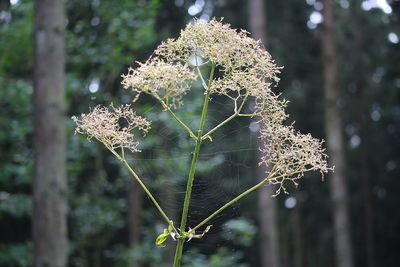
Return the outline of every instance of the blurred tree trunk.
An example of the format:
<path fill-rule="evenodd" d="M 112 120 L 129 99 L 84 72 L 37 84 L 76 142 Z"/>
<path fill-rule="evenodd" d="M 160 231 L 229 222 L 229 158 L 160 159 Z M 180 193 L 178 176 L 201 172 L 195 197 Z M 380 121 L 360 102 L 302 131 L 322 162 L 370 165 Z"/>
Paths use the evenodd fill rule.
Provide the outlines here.
<path fill-rule="evenodd" d="M 34 89 L 33 106 L 34 140 L 33 138 L 34 154 L 33 197 L 33 207 L 32 224 L 34 251 L 34 267 L 63 267 L 67 265 L 67 259 L 66 255 L 67 249 L 66 200 L 65 147 L 64 86 L 64 26 L 65 22 L 64 11 L 64 2 L 60 0 L 36 0 L 35 5 L 34 50 Z"/>
<path fill-rule="evenodd" d="M 281 255 L 280 267 L 292 267 L 292 260 L 293 256 L 291 255 L 290 246 L 291 234 L 290 230 L 289 230 L 285 228 L 289 228 L 286 226 L 284 227 L 280 226 L 280 233 L 279 237 L 280 247 L 280 257 Z"/>
<path fill-rule="evenodd" d="M 272 186 L 267 185 L 260 188 L 258 192 L 258 211 L 260 223 L 260 243 L 261 267 L 279 267 L 279 246 L 276 204 L 276 200 L 271 197 L 274 193 Z M 265 4 L 265 0 L 251 0 L 249 3 L 249 24 L 252 35 L 255 39 L 260 39 L 266 47 L 267 41 L 267 34 Z M 261 165 L 258 169 L 258 175 L 259 179 L 265 178 L 267 169 L 267 168 Z"/>
<path fill-rule="evenodd" d="M 336 266 L 341 267 L 353 267 L 353 252 L 350 233 L 350 225 L 348 201 L 348 192 L 346 174 L 346 169 L 345 150 L 343 136 L 343 130 L 339 105 L 341 94 L 337 84 L 338 76 L 338 66 L 335 41 L 334 4 L 334 0 L 323 0 L 324 5 L 323 14 L 324 19 L 322 37 L 322 45 L 324 72 L 325 110 L 325 127 L 328 150 L 332 165 L 335 165 L 335 172 L 330 176 L 331 194 L 331 198 L 333 206 L 334 232 L 336 256 Z"/>
<path fill-rule="evenodd" d="M 362 141 L 360 147 L 361 170 L 363 194 L 364 216 L 364 220 L 365 225 L 364 230 L 365 239 L 366 267 L 376 267 L 375 253 L 374 222 L 373 201 L 371 181 L 372 182 L 370 168 L 371 156 L 368 150 L 369 142 L 368 138 L 369 118 L 368 102 L 366 94 L 366 88 L 367 84 L 365 74 L 366 70 L 362 67 L 366 65 L 364 58 L 366 54 L 361 28 L 363 12 L 357 8 L 361 5 L 361 1 L 357 0 L 352 6 L 352 13 L 356 14 L 352 18 L 352 31 L 354 40 L 353 45 L 353 51 L 357 52 L 358 57 L 355 62 L 357 66 L 354 70 L 356 74 L 356 82 L 357 102 L 356 106 L 358 115 L 358 119 L 360 127 L 360 136 Z"/>
<path fill-rule="evenodd" d="M 142 208 L 143 196 L 143 192 L 139 185 L 134 181 L 128 181 L 129 185 L 128 186 L 128 210 L 127 214 L 128 220 L 128 241 L 130 246 L 132 246 L 140 243 L 140 230 L 141 226 L 140 221 L 140 215 Z M 130 267 L 139 267 L 140 265 L 139 263 L 135 263 Z"/>
<path fill-rule="evenodd" d="M 365 86 L 365 81 L 360 71 L 356 82 L 357 84 L 357 98 L 358 118 L 360 126 L 360 136 L 362 141 L 360 148 L 361 169 L 363 197 L 364 215 L 364 224 L 365 222 L 364 231 L 365 239 L 366 267 L 375 267 L 374 228 L 374 223 L 373 218 L 374 216 L 372 198 L 373 200 L 371 182 L 370 167 L 371 157 L 368 150 L 368 120 L 367 116 L 369 115 L 368 109 L 366 105 Z"/>
<path fill-rule="evenodd" d="M 101 267 L 102 263 L 102 251 L 103 247 L 102 236 L 99 236 L 95 238 L 93 246 L 93 259 L 92 266 L 95 267 Z"/>
<path fill-rule="evenodd" d="M 293 228 L 293 238 L 294 248 L 293 267 L 305 267 L 305 240 L 303 232 L 303 199 L 301 191 L 297 191 L 294 195 L 297 202 L 296 206 L 293 209 L 293 224 L 292 222 Z"/>
<path fill-rule="evenodd" d="M 360 152 L 362 184 L 363 193 L 364 221 L 365 225 L 364 230 L 365 239 L 366 267 L 375 267 L 374 228 L 373 200 L 371 184 L 371 167 L 370 169 L 371 156 L 368 149 L 370 143 L 368 139 L 369 120 L 368 99 L 366 95 L 366 88 L 367 84 L 365 75 L 367 70 L 363 67 L 367 65 L 364 59 L 367 52 L 364 46 L 364 42 L 361 29 L 362 29 L 362 23 L 363 11 L 359 9 L 362 1 L 358 0 L 353 3 L 351 7 L 353 16 L 351 18 L 353 39 L 353 50 L 355 55 L 359 55 L 355 59 L 355 69 L 353 70 L 356 76 L 355 78 L 356 88 L 356 111 L 360 128 L 360 135 L 361 139 Z"/>
<path fill-rule="evenodd" d="M 177 205 L 175 191 L 170 189 L 175 187 L 176 183 L 174 170 L 174 166 L 169 164 L 164 164 L 161 169 L 158 175 L 159 179 L 163 179 L 158 193 L 160 201 L 164 204 L 162 206 L 166 213 L 172 221 L 176 223 L 179 222 L 179 216 L 176 212 L 181 209 Z M 175 253 L 176 242 L 169 238 L 166 242 L 166 252 L 164 255 L 164 261 L 168 266 L 172 266 L 174 261 Z M 169 138 L 164 138 L 161 142 L 161 147 L 165 157 L 173 148 L 175 144 L 170 141 L 174 137 L 170 136 Z M 169 132 L 167 126 L 162 122 L 157 129 L 158 132 L 165 133 Z"/>

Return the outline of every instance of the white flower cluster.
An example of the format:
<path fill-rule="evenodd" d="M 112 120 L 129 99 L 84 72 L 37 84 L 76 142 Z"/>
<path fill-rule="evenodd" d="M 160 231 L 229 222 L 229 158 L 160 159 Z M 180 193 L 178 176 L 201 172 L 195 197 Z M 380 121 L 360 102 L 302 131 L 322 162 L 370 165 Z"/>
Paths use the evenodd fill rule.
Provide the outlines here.
<path fill-rule="evenodd" d="M 158 47 L 155 53 L 160 56 L 164 57 L 170 61 L 180 61 L 187 62 L 190 57 L 195 55 L 205 58 L 211 62 L 222 68 L 222 70 L 228 73 L 234 70 L 239 70 L 245 68 L 253 69 L 256 72 L 271 78 L 278 79 L 275 74 L 278 69 L 273 62 L 269 53 L 263 48 L 261 42 L 248 37 L 248 31 L 231 29 L 229 24 L 224 24 L 214 19 L 209 22 L 198 20 L 186 27 L 177 39 L 169 39 Z"/>
<path fill-rule="evenodd" d="M 291 126 L 287 126 L 283 125 L 266 123 L 261 126 L 260 133 L 262 141 L 261 151 L 263 152 L 260 163 L 272 167 L 273 174 L 269 180 L 272 184 L 279 184 L 276 194 L 278 194 L 282 191 L 287 193 L 283 183 L 286 180 L 291 180 L 297 186 L 296 180 L 304 176 L 304 172 L 315 170 L 320 171 L 322 175 L 332 169 L 327 166 L 327 155 L 323 152 L 326 150 L 322 147 L 323 141 L 314 138 L 309 134 L 302 134 L 298 132 Z"/>
<path fill-rule="evenodd" d="M 158 96 L 165 100 L 168 105 L 172 107 L 176 107 L 182 104 L 182 96 L 190 89 L 190 81 L 197 78 L 195 74 L 186 66 L 179 63 L 168 63 L 161 59 L 157 58 L 153 58 L 144 63 L 139 63 L 139 67 L 135 69 L 129 67 L 128 74 L 122 75 L 123 79 L 122 84 L 125 89 L 130 88 L 139 94 L 143 92 L 154 96 Z"/>
<path fill-rule="evenodd" d="M 263 47 L 262 43 L 249 37 L 247 31 L 231 29 L 229 24 L 223 24 L 219 21 L 213 20 L 207 23 L 201 20 L 187 26 L 181 33 L 180 38 L 168 40 L 157 48 L 156 54 L 165 58 L 170 61 L 188 61 L 191 56 L 199 56 L 204 58 L 219 67 L 220 76 L 212 82 L 210 89 L 212 93 L 224 95 L 237 102 L 240 98 L 244 102 L 249 97 L 253 97 L 255 104 L 255 111 L 253 115 L 257 116 L 260 127 L 260 137 L 262 141 L 262 147 L 260 148 L 263 153 L 260 164 L 267 164 L 271 169 L 272 173 L 265 174 L 271 183 L 280 185 L 276 193 L 286 192 L 283 182 L 291 179 L 296 185 L 296 180 L 302 177 L 306 171 L 319 170 L 322 174 L 332 169 L 327 166 L 327 157 L 322 146 L 322 141 L 295 131 L 293 126 L 283 125 L 288 116 L 285 112 L 287 101 L 282 99 L 271 90 L 271 86 L 277 84 L 279 80 L 277 76 L 281 68 L 276 66 L 270 55 Z"/>
<path fill-rule="evenodd" d="M 222 77 L 214 80 L 210 88 L 212 93 L 228 95 L 232 91 L 240 94 L 241 91 L 248 91 L 250 96 L 259 96 L 262 94 L 271 93 L 269 89 L 271 84 L 279 81 L 277 75 L 280 71 L 280 68 L 276 66 L 269 53 L 263 48 L 262 43 L 249 37 L 247 32 L 243 30 L 238 31 L 231 28 L 229 24 L 224 24 L 214 19 L 209 22 L 199 20 L 182 30 L 179 38 L 175 39 L 169 39 L 158 47 L 155 53 L 171 62 L 176 61 L 188 62 L 191 57 L 196 56 L 204 58 L 219 67 L 219 71 L 223 73 Z"/>
<path fill-rule="evenodd" d="M 200 66 L 190 64 L 190 59 L 200 57 L 216 67 L 216 78 L 208 82 L 210 86 L 204 85 L 205 89 L 211 94 L 224 95 L 235 102 L 235 116 L 256 116 L 260 125 L 261 150 L 264 154 L 260 163 L 270 166 L 271 171 L 265 175 L 271 183 L 280 185 L 277 192 L 286 191 L 283 185 L 283 181 L 290 180 L 296 184 L 296 180 L 303 176 L 305 171 L 318 170 L 322 173 L 330 171 L 321 141 L 312 137 L 296 132 L 292 126 L 283 125 L 288 115 L 284 112 L 288 101 L 282 99 L 270 89 L 279 82 L 278 74 L 281 68 L 276 65 L 261 43 L 249 37 L 246 31 L 233 29 L 228 25 L 214 19 L 209 22 L 198 20 L 184 28 L 177 39 L 169 39 L 158 46 L 153 57 L 144 63 L 139 63 L 139 67 L 135 69 L 129 67 L 128 74 L 122 75 L 124 88 L 130 88 L 139 95 L 143 93 L 149 94 L 162 101 L 164 108 L 168 107 L 169 111 L 174 115 L 169 108 L 181 106 L 182 98 L 191 87 L 191 82 L 197 79 L 196 70 Z M 132 151 L 138 151 L 137 144 L 131 131 L 136 128 L 146 133 L 149 128 L 150 123 L 130 110 L 128 105 L 117 109 L 112 107 L 112 111 L 104 107 L 97 107 L 87 115 L 82 115 L 82 119 L 73 118 L 78 125 L 77 132 L 87 134 L 89 138 L 94 137 L 113 149 L 120 146 L 128 148 Z M 250 98 L 255 102 L 254 114 L 241 114 L 240 110 Z M 121 128 L 118 122 L 122 117 L 126 122 L 127 126 Z"/>
<path fill-rule="evenodd" d="M 135 114 L 130 107 L 130 105 L 125 105 L 115 108 L 111 105 L 110 107 L 106 107 L 98 105 L 88 114 L 82 114 L 80 119 L 74 116 L 72 118 L 77 125 L 75 132 L 87 135 L 89 139 L 94 138 L 101 142 L 108 148 L 114 150 L 120 148 L 126 148 L 133 152 L 140 152 L 138 147 L 139 143 L 135 140 L 133 132 L 134 129 L 138 129 L 144 134 L 146 134 L 150 128 L 151 123 L 144 118 Z"/>

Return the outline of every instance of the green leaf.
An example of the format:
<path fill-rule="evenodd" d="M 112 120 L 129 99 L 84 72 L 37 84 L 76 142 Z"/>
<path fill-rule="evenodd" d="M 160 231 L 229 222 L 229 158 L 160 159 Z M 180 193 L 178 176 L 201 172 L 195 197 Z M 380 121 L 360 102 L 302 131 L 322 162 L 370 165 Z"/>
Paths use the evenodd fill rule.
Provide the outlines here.
<path fill-rule="evenodd" d="M 157 247 L 165 247 L 165 245 L 163 244 L 167 239 L 170 234 L 168 230 L 166 229 L 165 228 L 163 234 L 161 234 L 157 237 L 156 242 L 155 241 Z"/>

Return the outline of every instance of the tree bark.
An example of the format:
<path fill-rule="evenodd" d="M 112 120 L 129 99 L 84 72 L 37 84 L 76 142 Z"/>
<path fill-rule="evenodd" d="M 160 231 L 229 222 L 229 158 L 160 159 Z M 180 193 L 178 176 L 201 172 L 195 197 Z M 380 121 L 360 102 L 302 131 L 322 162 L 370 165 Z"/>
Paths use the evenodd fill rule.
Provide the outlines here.
<path fill-rule="evenodd" d="M 375 255 L 374 219 L 373 199 L 371 182 L 370 167 L 371 157 L 368 148 L 368 121 L 367 114 L 369 114 L 368 109 L 366 106 L 366 98 L 364 90 L 364 77 L 359 77 L 357 82 L 358 110 L 358 114 L 360 126 L 360 136 L 362 141 L 360 149 L 361 170 L 363 195 L 364 218 L 365 249 L 366 267 L 376 267 Z M 363 76 L 360 72 L 358 76 Z"/>
<path fill-rule="evenodd" d="M 129 181 L 128 190 L 128 234 L 129 244 L 131 245 L 139 243 L 140 239 L 140 212 L 142 208 L 142 198 L 143 194 L 141 188 L 134 183 L 134 181 Z"/>
<path fill-rule="evenodd" d="M 160 201 L 162 201 L 164 210 L 171 220 L 176 224 L 179 222 L 179 216 L 177 212 L 181 208 L 177 207 L 176 196 L 175 192 L 170 189 L 176 187 L 176 176 L 174 172 L 173 165 L 167 164 L 162 167 L 158 175 L 163 181 L 158 192 Z M 175 254 L 176 241 L 172 241 L 169 237 L 166 243 L 166 251 L 163 257 L 164 262 L 169 266 L 173 265 Z M 164 156 L 168 155 L 168 151 L 172 151 L 174 144 L 170 142 L 172 136 L 169 138 L 164 138 L 161 143 L 161 146 Z M 158 126 L 157 132 L 168 132 L 167 126 L 163 123 Z"/>
<path fill-rule="evenodd" d="M 279 250 L 278 231 L 276 205 L 275 199 L 271 197 L 275 192 L 273 191 L 272 186 L 267 185 L 260 188 L 258 192 L 258 205 L 260 225 L 260 249 L 261 263 L 260 267 L 275 267 L 279 266 L 279 261 L 280 255 Z M 265 176 L 265 172 L 261 166 L 258 172 L 261 178 Z"/>
<path fill-rule="evenodd" d="M 260 188 L 258 192 L 258 204 L 260 227 L 260 257 L 261 267 L 279 267 L 279 244 L 276 205 L 276 200 L 271 197 L 274 193 L 272 186 L 268 185 Z M 267 42 L 267 34 L 265 4 L 265 0 L 249 0 L 249 24 L 251 33 L 255 39 L 261 39 L 265 46 Z M 259 179 L 265 178 L 268 168 L 263 166 L 259 166 L 257 171 Z M 259 159 L 261 156 L 260 152 L 258 152 Z"/>
<path fill-rule="evenodd" d="M 67 188 L 65 168 L 64 89 L 64 3 L 60 0 L 36 0 L 35 5 L 34 52 L 34 86 L 33 109 L 34 137 L 33 141 L 34 153 L 33 198 L 33 211 L 32 224 L 34 251 L 34 267 L 63 267 L 67 265 L 66 248 L 67 244 L 66 203 L 66 192 Z"/>
<path fill-rule="evenodd" d="M 323 0 L 324 5 L 323 14 L 324 19 L 322 35 L 322 44 L 324 75 L 325 107 L 325 128 L 328 151 L 331 159 L 331 163 L 335 165 L 335 172 L 330 176 L 331 198 L 333 208 L 334 230 L 336 257 L 336 266 L 341 267 L 353 267 L 353 251 L 350 233 L 350 223 L 348 201 L 348 193 L 346 173 L 346 169 L 345 150 L 343 138 L 343 130 L 339 104 L 341 96 L 337 83 L 338 77 L 338 66 L 335 41 L 334 4 L 334 0 Z"/>
<path fill-rule="evenodd" d="M 369 145 L 368 131 L 370 123 L 368 116 L 369 116 L 369 112 L 368 108 L 370 104 L 366 95 L 367 80 L 366 75 L 366 69 L 360 66 L 365 66 L 363 58 L 367 53 L 364 43 L 363 36 L 361 29 L 362 25 L 363 11 L 358 8 L 361 4 L 362 1 L 358 0 L 351 5 L 351 22 L 353 38 L 353 50 L 358 56 L 356 60 L 357 67 L 353 69 L 355 77 L 356 87 L 356 105 L 355 105 L 360 128 L 360 134 L 361 140 L 360 151 L 361 169 L 360 173 L 362 177 L 363 200 L 364 212 L 364 220 L 365 225 L 364 229 L 365 241 L 365 251 L 366 267 L 376 267 L 375 251 L 374 222 L 374 208 L 371 181 L 372 181 L 371 172 L 371 156 L 368 149 Z"/>
<path fill-rule="evenodd" d="M 293 257 L 293 267 L 305 267 L 305 254 L 306 256 L 305 249 L 306 245 L 305 244 L 305 240 L 303 230 L 303 199 L 301 191 L 297 191 L 294 195 L 297 201 L 296 205 L 293 209 L 292 216 L 293 222 L 292 222 L 294 250 Z"/>
<path fill-rule="evenodd" d="M 140 225 L 141 227 L 140 219 L 140 215 L 142 208 L 143 196 L 143 192 L 139 185 L 134 181 L 129 181 L 128 190 L 128 215 L 127 213 L 128 221 L 128 241 L 130 246 L 134 245 L 139 244 L 140 240 Z M 130 267 L 139 267 L 140 265 L 139 263 L 135 263 Z"/>

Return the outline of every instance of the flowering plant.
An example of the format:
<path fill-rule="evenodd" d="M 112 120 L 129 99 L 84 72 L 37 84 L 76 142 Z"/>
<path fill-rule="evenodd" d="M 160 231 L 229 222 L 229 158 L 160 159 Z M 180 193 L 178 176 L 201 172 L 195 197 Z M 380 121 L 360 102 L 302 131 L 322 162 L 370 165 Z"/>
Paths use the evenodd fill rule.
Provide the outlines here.
<path fill-rule="evenodd" d="M 153 57 L 135 69 L 129 68 L 128 73 L 123 76 L 122 86 L 136 93 L 135 100 L 143 93 L 153 96 L 161 105 L 182 127 L 195 142 L 193 156 L 188 177 L 181 221 L 178 228 L 169 218 L 150 191 L 125 159 L 125 149 L 139 153 L 138 144 L 132 131 L 137 129 L 146 134 L 150 127 L 150 122 L 133 112 L 128 104 L 117 108 L 97 106 L 87 115 L 83 114 L 81 118 L 73 117 L 78 126 L 76 132 L 84 134 L 101 142 L 125 165 L 152 201 L 166 222 L 167 227 L 156 240 L 157 246 L 163 246 L 164 241 L 169 237 L 177 241 L 174 263 L 174 267 L 180 266 L 184 242 L 193 238 L 201 238 L 210 230 L 211 224 L 199 235 L 195 232 L 225 209 L 249 193 L 266 184 L 278 184 L 277 193 L 286 192 L 285 181 L 291 181 L 297 186 L 297 180 L 304 176 L 305 172 L 315 170 L 325 173 L 332 169 L 327 166 L 327 157 L 322 146 L 322 141 L 296 131 L 293 126 L 283 124 L 287 117 L 285 110 L 287 103 L 270 89 L 279 82 L 278 75 L 281 69 L 275 64 L 270 55 L 263 47 L 262 43 L 249 37 L 246 31 L 233 29 L 228 25 L 214 19 L 209 22 L 198 20 L 186 27 L 177 39 L 169 39 L 158 46 Z M 253 117 L 260 124 L 261 151 L 263 155 L 259 164 L 270 166 L 259 183 L 248 189 L 218 209 L 193 228 L 186 227 L 192 187 L 195 177 L 196 166 L 202 142 L 212 141 L 212 134 L 230 121 L 241 116 Z M 197 78 L 201 81 L 204 91 L 204 102 L 197 134 L 173 112 L 183 104 L 183 97 Z M 212 95 L 222 95 L 234 103 L 234 107 L 231 115 L 207 132 L 204 131 L 209 101 Z M 253 113 L 243 113 L 244 106 L 249 103 L 255 103 Z M 209 67 L 210 71 L 208 77 L 203 76 L 203 67 Z M 124 125 L 119 125 L 122 118 Z"/>

